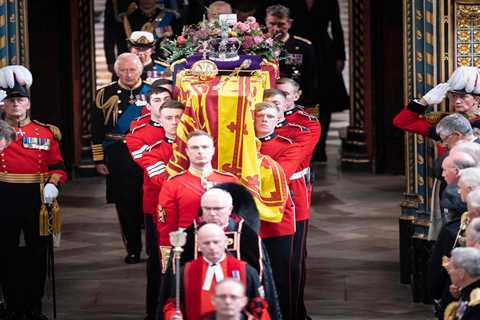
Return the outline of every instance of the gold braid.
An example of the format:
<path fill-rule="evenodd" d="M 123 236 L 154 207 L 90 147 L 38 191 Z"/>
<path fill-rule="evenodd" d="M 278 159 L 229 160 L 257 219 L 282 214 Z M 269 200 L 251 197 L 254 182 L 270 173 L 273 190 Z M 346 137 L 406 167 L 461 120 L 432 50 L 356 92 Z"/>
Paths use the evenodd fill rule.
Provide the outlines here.
<path fill-rule="evenodd" d="M 112 95 L 106 102 L 102 103 L 104 100 L 104 91 L 103 89 L 98 92 L 98 93 L 96 97 L 96 106 L 101 110 L 102 110 L 104 118 L 104 125 L 107 125 L 111 115 L 112 117 L 113 125 L 115 125 L 117 121 L 118 115 L 118 111 L 119 99 L 118 95 Z M 113 112 L 113 117 L 112 115 Z"/>

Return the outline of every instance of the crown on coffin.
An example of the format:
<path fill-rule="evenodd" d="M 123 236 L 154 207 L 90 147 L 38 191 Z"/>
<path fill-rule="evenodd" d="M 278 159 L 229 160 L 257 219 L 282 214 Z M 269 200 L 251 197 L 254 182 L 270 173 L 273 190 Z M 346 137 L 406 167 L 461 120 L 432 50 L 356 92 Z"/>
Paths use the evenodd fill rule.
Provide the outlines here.
<path fill-rule="evenodd" d="M 220 38 L 214 38 L 209 41 L 209 59 L 213 60 L 224 61 L 229 61 L 238 60 L 239 58 L 238 52 L 241 46 L 241 41 L 236 38 L 228 38 L 224 39 Z"/>

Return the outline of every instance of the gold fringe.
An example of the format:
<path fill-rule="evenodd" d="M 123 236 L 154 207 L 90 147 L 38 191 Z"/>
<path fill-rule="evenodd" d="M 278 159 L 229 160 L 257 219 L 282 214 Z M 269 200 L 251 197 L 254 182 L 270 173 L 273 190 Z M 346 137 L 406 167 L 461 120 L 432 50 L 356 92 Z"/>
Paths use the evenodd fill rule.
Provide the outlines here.
<path fill-rule="evenodd" d="M 455 320 L 456 318 L 456 312 L 459 306 L 459 303 L 456 301 L 452 302 L 447 306 L 447 307 L 444 312 L 444 319 L 447 320 Z"/>
<path fill-rule="evenodd" d="M 48 215 L 48 210 L 45 204 L 42 203 L 40 213 L 40 236 L 48 236 L 49 234 L 49 229 L 48 224 L 49 226 Z"/>
<path fill-rule="evenodd" d="M 59 234 L 61 232 L 61 228 L 60 209 L 57 201 L 55 200 L 52 204 L 49 213 L 47 206 L 44 202 L 43 195 L 44 185 L 43 181 L 40 185 L 40 193 L 42 205 L 41 205 L 39 221 L 39 232 L 40 236 L 47 236 L 55 234 Z"/>

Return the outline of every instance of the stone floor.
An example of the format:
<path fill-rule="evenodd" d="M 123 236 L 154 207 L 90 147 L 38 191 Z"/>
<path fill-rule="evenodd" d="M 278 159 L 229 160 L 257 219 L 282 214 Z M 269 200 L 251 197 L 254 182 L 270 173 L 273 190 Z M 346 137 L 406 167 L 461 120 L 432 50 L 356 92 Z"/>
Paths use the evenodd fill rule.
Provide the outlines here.
<path fill-rule="evenodd" d="M 431 319 L 430 306 L 411 303 L 409 287 L 399 284 L 398 243 L 397 219 L 403 186 L 403 178 L 399 176 L 386 176 L 343 172 L 337 168 L 336 142 L 329 142 L 329 164 L 316 167 L 317 182 L 314 188 L 312 217 L 308 245 L 308 276 L 306 292 L 306 304 L 314 319 Z M 64 229 L 61 247 L 56 250 L 56 258 L 58 319 L 74 320 L 133 319 L 143 319 L 145 282 L 145 264 L 127 265 L 123 263 L 124 251 L 113 206 L 104 204 L 104 184 L 101 178 L 77 179 L 64 187 L 62 199 L 64 218 Z"/>

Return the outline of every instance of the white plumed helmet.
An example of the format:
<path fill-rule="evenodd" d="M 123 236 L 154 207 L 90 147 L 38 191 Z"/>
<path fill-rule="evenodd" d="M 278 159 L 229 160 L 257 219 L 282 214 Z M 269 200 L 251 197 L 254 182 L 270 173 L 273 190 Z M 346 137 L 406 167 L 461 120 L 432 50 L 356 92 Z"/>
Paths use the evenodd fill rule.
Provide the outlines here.
<path fill-rule="evenodd" d="M 448 81 L 451 91 L 460 93 L 461 94 L 469 94 L 480 95 L 480 69 L 476 67 L 468 66 L 461 66 L 456 69 L 453 73 Z"/>

